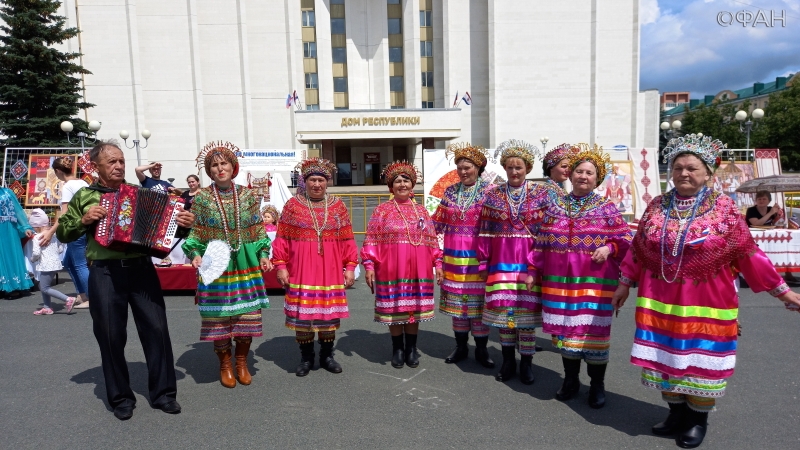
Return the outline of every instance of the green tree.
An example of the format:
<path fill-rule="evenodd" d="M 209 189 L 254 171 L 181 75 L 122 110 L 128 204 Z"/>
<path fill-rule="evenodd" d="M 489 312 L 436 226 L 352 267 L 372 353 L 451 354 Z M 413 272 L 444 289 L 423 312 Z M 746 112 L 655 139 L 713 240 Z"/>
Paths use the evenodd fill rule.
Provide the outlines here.
<path fill-rule="evenodd" d="M 682 119 L 682 127 L 681 131 L 687 134 L 696 133 L 702 133 L 726 143 L 729 149 L 744 149 L 746 145 L 746 135 L 739 130 L 739 123 L 735 118 L 736 112 L 741 109 L 748 110 L 750 102 L 746 101 L 739 105 L 729 104 L 723 104 L 707 106 L 702 104 L 695 109 L 687 112 Z M 751 148 L 753 142 L 751 133 Z"/>
<path fill-rule="evenodd" d="M 757 148 L 779 148 L 781 153 L 781 162 L 784 170 L 800 170 L 800 80 L 796 80 L 786 89 L 770 95 L 768 104 L 764 109 L 765 113 L 764 117 L 754 133 L 754 140 Z"/>
<path fill-rule="evenodd" d="M 71 120 L 75 126 L 75 132 L 88 130 L 86 123 L 76 117 L 80 109 L 86 109 L 95 105 L 82 101 L 80 76 L 91 73 L 76 63 L 80 53 L 64 53 L 53 47 L 79 34 L 78 28 L 65 28 L 65 18 L 56 14 L 61 2 L 56 0 L 4 0 L 0 5 L 0 136 L 6 138 L 0 141 L 0 146 L 62 146 L 66 144 L 65 137 L 59 126 L 61 121 Z"/>

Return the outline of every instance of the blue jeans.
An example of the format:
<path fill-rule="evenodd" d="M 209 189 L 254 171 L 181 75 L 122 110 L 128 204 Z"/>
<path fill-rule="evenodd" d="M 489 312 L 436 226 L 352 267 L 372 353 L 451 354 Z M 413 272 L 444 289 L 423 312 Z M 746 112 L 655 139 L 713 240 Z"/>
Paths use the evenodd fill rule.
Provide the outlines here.
<path fill-rule="evenodd" d="M 82 237 L 75 241 L 67 244 L 67 248 L 64 259 L 63 264 L 68 271 L 75 285 L 78 294 L 86 294 L 88 291 L 88 283 L 89 273 L 85 254 L 87 243 L 87 238 L 85 234 Z"/>

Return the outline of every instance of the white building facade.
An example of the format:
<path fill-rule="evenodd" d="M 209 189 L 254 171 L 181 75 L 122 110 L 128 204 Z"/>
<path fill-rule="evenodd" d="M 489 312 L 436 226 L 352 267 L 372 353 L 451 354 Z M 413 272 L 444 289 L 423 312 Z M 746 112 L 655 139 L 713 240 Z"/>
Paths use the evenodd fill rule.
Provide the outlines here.
<path fill-rule="evenodd" d="M 423 148 L 443 147 L 453 140 L 464 140 L 490 148 L 511 137 L 538 144 L 541 136 L 549 136 L 548 147 L 563 142 L 586 142 L 606 146 L 658 147 L 658 92 L 639 92 L 639 0 L 519 1 L 515 0 L 65 0 L 60 13 L 83 32 L 65 48 L 83 53 L 82 64 L 93 74 L 84 76 L 86 101 L 96 104 L 84 118 L 103 122 L 99 137 L 115 137 L 122 128 L 137 136 L 144 128 L 153 132 L 148 147 L 142 151 L 142 162 L 160 160 L 165 166 L 163 177 L 175 177 L 180 187 L 186 175 L 197 172 L 193 159 L 209 140 L 231 141 L 242 149 L 298 149 L 334 160 L 340 169 L 336 184 L 373 184 L 381 167 L 397 158 L 421 161 Z M 301 110 L 286 109 L 287 95 L 296 91 Z M 137 154 L 127 149 L 128 178 L 132 178 Z M 453 109 L 454 98 L 460 99 L 468 92 L 472 102 Z"/>

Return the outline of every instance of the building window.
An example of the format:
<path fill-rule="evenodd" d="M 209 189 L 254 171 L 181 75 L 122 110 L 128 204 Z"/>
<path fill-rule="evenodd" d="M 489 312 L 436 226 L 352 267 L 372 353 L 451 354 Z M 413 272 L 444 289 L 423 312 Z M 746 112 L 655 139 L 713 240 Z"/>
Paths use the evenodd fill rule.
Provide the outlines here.
<path fill-rule="evenodd" d="M 317 57 L 317 53 L 316 42 L 305 42 L 303 43 L 304 51 L 304 57 L 307 58 L 315 58 Z"/>
<path fill-rule="evenodd" d="M 405 107 L 403 106 L 391 106 L 391 109 L 405 109 Z"/>
<path fill-rule="evenodd" d="M 347 63 L 347 49 L 342 47 L 336 47 L 332 49 L 332 57 L 333 63 Z"/>
<path fill-rule="evenodd" d="M 397 18 L 391 18 L 389 19 L 388 20 L 388 34 L 402 34 L 401 21 L 401 19 Z"/>
<path fill-rule="evenodd" d="M 433 87 L 433 73 L 432 71 L 430 72 L 423 72 L 421 73 L 422 77 L 422 87 Z"/>
<path fill-rule="evenodd" d="M 331 0 L 330 3 L 331 4 L 345 4 L 345 0 Z"/>
<path fill-rule="evenodd" d="M 401 4 L 401 0 L 387 0 L 387 4 Z"/>
<path fill-rule="evenodd" d="M 433 26 L 432 23 L 432 11 L 420 11 L 420 26 L 423 27 L 429 27 Z"/>
<path fill-rule="evenodd" d="M 341 18 L 331 18 L 331 34 L 346 34 L 345 19 Z"/>
<path fill-rule="evenodd" d="M 334 110 L 349 110 L 349 107 L 348 106 L 345 106 L 341 107 L 334 107 Z"/>
<path fill-rule="evenodd" d="M 305 88 L 308 89 L 318 89 L 318 74 L 316 73 L 306 73 L 305 76 Z"/>
<path fill-rule="evenodd" d="M 389 62 L 394 63 L 402 63 L 403 61 L 403 48 L 401 47 L 390 47 L 389 50 Z"/>
<path fill-rule="evenodd" d="M 347 82 L 347 78 L 345 77 L 335 77 L 333 78 L 334 84 L 334 92 L 347 92 L 348 85 Z"/>
<path fill-rule="evenodd" d="M 313 11 L 302 11 L 302 26 L 305 27 L 315 27 L 315 12 Z"/>
<path fill-rule="evenodd" d="M 307 104 L 306 106 L 306 110 L 319 110 L 319 104 Z M 309 145 L 311 146 L 308 148 L 313 148 L 311 145 L 315 145 L 313 144 Z"/>
<path fill-rule="evenodd" d="M 434 108 L 434 102 L 430 101 L 422 101 L 422 108 L 425 109 L 430 109 Z"/>
<path fill-rule="evenodd" d="M 401 76 L 390 76 L 390 91 L 393 92 L 403 92 L 403 77 Z"/>
<path fill-rule="evenodd" d="M 423 57 L 432 57 L 432 41 L 420 41 L 420 49 L 421 51 L 420 56 Z"/>

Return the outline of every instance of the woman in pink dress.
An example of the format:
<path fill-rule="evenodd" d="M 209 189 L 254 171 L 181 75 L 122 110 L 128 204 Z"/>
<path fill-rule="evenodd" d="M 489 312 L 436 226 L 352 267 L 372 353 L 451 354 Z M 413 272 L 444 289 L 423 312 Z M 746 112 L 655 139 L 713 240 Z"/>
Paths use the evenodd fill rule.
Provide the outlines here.
<path fill-rule="evenodd" d="M 570 162 L 569 157 L 579 151 L 581 147 L 565 143 L 563 143 L 547 152 L 542 159 L 543 174 L 547 177 L 547 181 L 546 185 L 552 189 L 558 194 L 564 195 L 563 183 L 569 179 L 570 173 Z"/>
<path fill-rule="evenodd" d="M 480 217 L 485 193 L 494 187 L 480 178 L 487 164 L 486 151 L 483 147 L 461 142 L 449 145 L 445 155 L 453 155 L 460 181 L 447 188 L 433 218 L 437 233 L 444 235 L 444 279 L 441 288 L 439 311 L 452 317 L 456 347 L 450 355 L 445 358 L 445 363 L 452 364 L 467 358 L 469 334 L 471 330 L 476 345 L 475 358 L 486 368 L 494 367 L 494 363 L 489 356 L 487 348 L 489 329 L 482 321 L 485 287 L 485 279 L 479 272 L 476 247 L 478 234 L 480 230 Z"/>
<path fill-rule="evenodd" d="M 597 147 L 570 154 L 569 168 L 572 193 L 556 196 L 556 200 L 546 210 L 531 258 L 533 271 L 541 281 L 541 295 L 544 332 L 553 335 L 553 343 L 561 353 L 565 376 L 562 387 L 556 394 L 556 398 L 563 401 L 572 397 L 580 390 L 579 375 L 582 360 L 586 361 L 591 383 L 588 400 L 591 407 L 597 409 L 605 406 L 604 376 L 609 359 L 612 312 L 611 298 L 619 279 L 619 264 L 629 248 L 631 239 L 630 229 L 617 208 L 594 191 L 599 180 L 604 179 L 608 169 L 608 155 Z M 534 277 L 530 276 L 527 282 L 532 285 Z"/>
<path fill-rule="evenodd" d="M 391 363 L 394 368 L 402 368 L 404 364 L 413 368 L 419 366 L 419 356 L 416 347 L 419 323 L 434 319 L 434 267 L 436 284 L 441 284 L 443 278 L 442 257 L 433 223 L 426 209 L 411 198 L 418 178 L 418 169 L 410 163 L 397 161 L 387 166 L 383 173 L 394 199 L 377 206 L 370 219 L 361 253 L 367 283 L 375 295 L 375 321 L 389 326 L 393 348 Z"/>
<path fill-rule="evenodd" d="M 708 413 L 715 408 L 716 400 L 724 394 L 728 378 L 733 374 L 736 359 L 738 299 L 734 281 L 740 271 L 754 292 L 766 291 L 793 309 L 800 307 L 800 295 L 791 291 L 763 252 L 756 246 L 736 205 L 730 197 L 708 188 L 707 183 L 720 163 L 719 153 L 725 146 L 718 140 L 693 134 L 671 140 L 664 152 L 675 188 L 651 201 L 640 221 L 632 246 L 622 263 L 620 283 L 611 301 L 616 310 L 624 305 L 632 283 L 639 283 L 636 305 L 636 327 L 631 362 L 642 367 L 642 382 L 644 386 L 659 390 L 670 409 L 667 419 L 651 428 L 656 435 L 676 435 L 677 446 L 693 449 L 701 444 L 706 434 Z"/>
<path fill-rule="evenodd" d="M 336 330 L 340 327 L 340 319 L 349 317 L 347 301 L 345 289 L 354 283 L 354 271 L 357 264 L 357 250 L 347 209 L 341 199 L 327 195 L 327 185 L 336 169 L 330 161 L 318 158 L 311 158 L 300 163 L 301 174 L 306 187 L 305 191 L 290 198 L 283 209 L 273 247 L 273 263 L 278 271 L 277 278 L 286 291 L 284 306 L 286 327 L 295 331 L 301 354 L 301 361 L 294 372 L 298 377 L 306 376 L 314 366 L 314 335 L 318 334 L 321 345 L 319 366 L 333 373 L 342 373 L 342 366 L 332 357 Z"/>
<path fill-rule="evenodd" d="M 535 352 L 535 328 L 541 325 L 541 306 L 538 292 L 529 290 L 525 283 L 528 273 L 528 257 L 546 206 L 550 203 L 554 191 L 542 184 L 526 180 L 526 176 L 532 169 L 538 152 L 537 148 L 523 141 L 511 140 L 499 144 L 494 157 L 500 156 L 500 163 L 505 169 L 508 182 L 493 189 L 486 194 L 481 215 L 481 226 L 477 250 L 480 271 L 487 276 L 485 302 L 482 320 L 487 325 L 499 328 L 503 359 L 500 371 L 494 378 L 502 383 L 511 379 L 516 375 L 516 348 L 521 355 L 519 367 L 521 382 L 528 385 L 534 382 L 532 359 Z"/>

